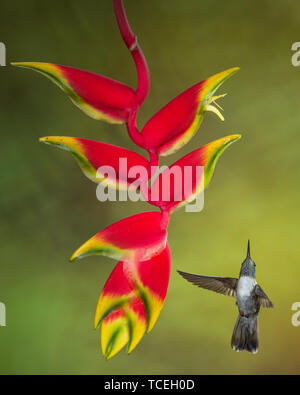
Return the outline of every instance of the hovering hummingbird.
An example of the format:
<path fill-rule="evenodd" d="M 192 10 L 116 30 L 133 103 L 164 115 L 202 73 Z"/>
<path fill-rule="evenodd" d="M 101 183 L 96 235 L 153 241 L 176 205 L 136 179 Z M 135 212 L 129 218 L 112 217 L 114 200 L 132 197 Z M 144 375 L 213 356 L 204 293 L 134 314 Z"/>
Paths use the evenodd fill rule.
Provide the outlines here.
<path fill-rule="evenodd" d="M 238 352 L 245 350 L 252 353 L 257 353 L 259 345 L 258 332 L 258 315 L 261 306 L 267 308 L 274 308 L 272 303 L 262 289 L 256 282 L 255 277 L 256 266 L 250 255 L 250 241 L 248 241 L 247 255 L 242 264 L 239 279 L 222 277 L 216 277 L 196 275 L 178 271 L 181 276 L 190 282 L 199 287 L 206 289 L 225 295 L 237 298 L 236 304 L 240 313 L 236 322 L 232 337 L 231 344 L 232 349 Z"/>

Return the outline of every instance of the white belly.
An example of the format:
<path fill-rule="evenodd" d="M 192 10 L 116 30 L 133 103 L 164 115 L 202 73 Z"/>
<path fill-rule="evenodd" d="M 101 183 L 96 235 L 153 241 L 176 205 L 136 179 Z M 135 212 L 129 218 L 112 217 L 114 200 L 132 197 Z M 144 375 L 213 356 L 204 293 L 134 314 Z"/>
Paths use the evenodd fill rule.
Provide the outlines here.
<path fill-rule="evenodd" d="M 241 299 L 249 298 L 253 290 L 257 283 L 255 279 L 251 277 L 245 276 L 244 276 L 239 279 L 239 280 L 237 288 L 237 297 Z"/>

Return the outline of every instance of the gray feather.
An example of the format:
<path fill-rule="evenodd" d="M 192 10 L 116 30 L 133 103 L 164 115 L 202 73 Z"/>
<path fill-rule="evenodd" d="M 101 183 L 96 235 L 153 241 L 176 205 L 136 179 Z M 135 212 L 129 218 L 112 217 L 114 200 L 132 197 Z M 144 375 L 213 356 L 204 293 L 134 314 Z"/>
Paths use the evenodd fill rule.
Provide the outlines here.
<path fill-rule="evenodd" d="M 259 285 L 257 284 L 254 289 L 254 295 L 257 299 L 260 305 L 265 308 L 272 308 L 274 307 L 273 304 L 265 293 Z"/>
<path fill-rule="evenodd" d="M 220 277 L 204 276 L 187 273 L 179 271 L 177 272 L 188 281 L 201 288 L 207 289 L 227 296 L 236 297 L 236 291 L 238 279 L 232 278 Z"/>
<path fill-rule="evenodd" d="M 257 315 L 254 315 L 248 318 L 239 316 L 236 322 L 232 337 L 231 343 L 232 349 L 238 352 L 245 350 L 251 353 L 256 354 L 258 351 L 259 345 L 258 326 L 258 322 Z"/>

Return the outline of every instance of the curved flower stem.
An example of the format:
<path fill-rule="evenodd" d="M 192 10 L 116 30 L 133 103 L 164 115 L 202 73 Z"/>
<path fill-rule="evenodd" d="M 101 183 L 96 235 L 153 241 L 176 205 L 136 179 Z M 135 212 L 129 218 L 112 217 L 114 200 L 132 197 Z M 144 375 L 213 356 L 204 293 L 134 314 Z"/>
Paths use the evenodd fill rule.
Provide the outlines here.
<path fill-rule="evenodd" d="M 138 77 L 138 86 L 136 92 L 136 98 L 138 106 L 140 107 L 148 95 L 150 88 L 150 75 L 147 63 L 143 53 L 137 41 L 137 38 L 132 31 L 127 18 L 123 2 L 123 0 L 113 0 L 114 10 L 121 35 L 126 46 L 130 51 L 136 66 Z M 135 144 L 147 150 L 143 136 L 138 129 L 136 124 L 137 110 L 130 115 L 126 124 L 129 136 Z M 158 169 L 159 163 L 159 157 L 155 151 L 149 150 L 148 152 L 150 157 L 149 164 L 150 177 L 154 176 Z M 149 189 L 148 180 L 145 180 L 141 186 L 141 191 L 145 199 L 151 204 L 160 208 L 158 202 L 151 200 L 151 196 L 149 196 Z M 162 209 L 162 220 L 163 226 L 168 227 L 170 213 Z"/>
<path fill-rule="evenodd" d="M 130 114 L 128 120 L 126 124 L 129 136 L 135 144 L 145 149 L 145 144 L 144 139 L 142 135 L 139 131 L 136 124 L 136 120 L 137 112 L 134 112 Z"/>
<path fill-rule="evenodd" d="M 123 0 L 113 0 L 114 9 L 120 32 L 123 39 L 132 56 L 135 63 L 138 75 L 138 86 L 136 92 L 136 97 L 138 105 L 141 106 L 145 100 L 149 92 L 150 88 L 150 75 L 148 66 L 144 55 L 137 41 L 137 37 L 135 35 L 132 31 L 128 21 L 123 3 Z"/>
<path fill-rule="evenodd" d="M 141 185 L 141 192 L 145 200 L 150 204 L 154 206 L 160 208 L 162 217 L 161 222 L 161 228 L 163 229 L 167 229 L 169 224 L 170 218 L 170 210 L 163 207 L 161 205 L 158 201 L 152 200 L 151 192 L 148 187 L 148 183 L 144 181 Z"/>
<path fill-rule="evenodd" d="M 148 153 L 149 151 L 150 161 L 150 168 L 153 167 L 158 167 L 159 165 L 159 159 L 158 155 L 156 151 L 149 150 Z"/>
<path fill-rule="evenodd" d="M 163 229 L 166 229 L 168 227 L 170 219 L 170 214 L 169 210 L 164 210 L 166 209 L 161 208 L 162 220 L 161 225 Z"/>

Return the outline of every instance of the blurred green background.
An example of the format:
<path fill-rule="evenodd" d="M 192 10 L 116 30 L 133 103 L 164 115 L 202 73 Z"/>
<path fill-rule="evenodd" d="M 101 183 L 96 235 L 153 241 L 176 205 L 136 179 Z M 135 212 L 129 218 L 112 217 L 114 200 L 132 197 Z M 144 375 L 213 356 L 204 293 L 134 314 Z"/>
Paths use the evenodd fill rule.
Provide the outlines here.
<path fill-rule="evenodd" d="M 170 163 L 195 148 L 228 134 L 240 132 L 244 137 L 229 149 L 219 161 L 214 178 L 205 195 L 204 212 L 192 214 L 181 210 L 172 216 L 169 233 L 172 256 L 172 274 L 165 306 L 155 327 L 130 356 L 122 352 L 107 363 L 100 354 L 99 333 L 93 330 L 93 316 L 99 293 L 116 262 L 104 257 L 92 257 L 76 265 L 67 262 L 74 250 L 91 236 L 113 222 L 152 208 L 144 203 L 99 203 L 96 199 L 96 186 L 83 176 L 74 160 L 64 152 L 39 144 L 38 136 L 63 135 L 90 138 L 135 149 L 123 126 L 110 125 L 92 120 L 79 111 L 57 87 L 38 74 L 9 66 L 0 68 L 1 192 L 0 199 L 1 228 L 0 299 L 7 306 L 7 328 L 0 328 L 0 373 L 121 374 L 221 374 L 300 373 L 300 328 L 291 326 L 292 304 L 300 299 L 299 233 L 300 103 L 300 70 L 291 65 L 291 44 L 299 40 L 300 2 L 291 0 L 281 2 L 255 0 L 235 1 L 125 0 L 129 19 L 148 60 L 152 79 L 151 93 L 139 115 L 140 127 L 161 107 L 186 88 L 217 72 L 233 66 L 241 66 L 240 72 L 226 82 L 220 91 L 230 93 L 220 104 L 225 107 L 225 123 L 220 122 L 214 114 L 208 113 L 199 131 L 191 142 L 178 154 L 163 160 L 162 164 Z M 119 35 L 110 0 L 68 0 L 45 3 L 38 0 L 2 0 L 0 8 L 0 40 L 7 45 L 7 61 L 44 61 L 72 66 L 100 73 L 135 86 L 136 78 L 134 65 Z M 274 310 L 263 310 L 260 316 L 260 351 L 257 356 L 231 351 L 230 341 L 237 313 L 233 300 L 193 287 L 176 274 L 177 269 L 208 275 L 237 276 L 246 252 L 247 238 L 252 241 L 252 254 L 257 266 L 257 279 L 276 306 Z"/>

